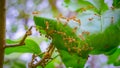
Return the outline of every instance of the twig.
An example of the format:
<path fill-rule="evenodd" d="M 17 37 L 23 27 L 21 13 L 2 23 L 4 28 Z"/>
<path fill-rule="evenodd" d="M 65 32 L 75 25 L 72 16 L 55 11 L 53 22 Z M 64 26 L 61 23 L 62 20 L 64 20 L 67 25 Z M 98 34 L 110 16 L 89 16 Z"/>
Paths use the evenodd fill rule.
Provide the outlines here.
<path fill-rule="evenodd" d="M 46 52 L 45 53 L 43 57 L 38 63 L 34 64 L 34 67 L 38 67 L 36 66 L 40 65 L 44 68 L 44 66 L 48 63 L 49 59 L 51 59 L 52 54 L 55 48 L 52 44 L 48 47 L 48 51 Z"/>
<path fill-rule="evenodd" d="M 32 34 L 31 30 L 33 26 L 31 26 L 26 32 L 23 38 L 20 42 L 21 43 L 13 44 L 6 44 L 4 48 L 14 47 L 19 46 L 25 45 L 25 43 L 24 42 L 27 37 L 28 36 Z"/>
<path fill-rule="evenodd" d="M 32 56 L 32 59 L 30 63 L 28 63 L 28 68 L 37 68 L 35 67 L 34 67 L 33 63 L 34 65 L 34 61 L 36 57 L 36 55 L 34 53 Z"/>
<path fill-rule="evenodd" d="M 46 64 L 48 64 L 53 61 L 53 60 L 59 56 L 61 55 L 56 55 L 56 56 L 52 58 L 53 59 Z"/>

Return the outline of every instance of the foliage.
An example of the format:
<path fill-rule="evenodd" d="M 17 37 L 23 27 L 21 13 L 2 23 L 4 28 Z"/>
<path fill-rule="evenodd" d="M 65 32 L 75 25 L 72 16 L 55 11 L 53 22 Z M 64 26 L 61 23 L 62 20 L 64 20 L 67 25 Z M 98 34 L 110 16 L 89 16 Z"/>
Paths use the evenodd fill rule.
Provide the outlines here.
<path fill-rule="evenodd" d="M 95 54 L 100 54 L 104 53 L 108 55 L 112 54 L 114 50 L 112 52 L 108 53 L 105 53 L 109 51 L 110 51 L 115 48 L 117 49 L 118 46 L 120 41 L 120 36 L 119 38 L 120 32 L 120 20 L 118 23 L 110 25 L 104 32 L 96 34 L 91 35 L 87 37 L 86 41 L 79 40 L 81 39 L 79 38 L 75 38 L 77 37 L 75 33 L 72 32 L 73 28 L 72 30 L 69 26 L 66 25 L 65 27 L 62 23 L 60 23 L 54 20 L 44 18 L 40 17 L 34 17 L 35 24 L 38 26 L 39 30 L 43 30 L 47 32 L 46 33 L 46 35 L 50 36 L 52 38 L 52 42 L 54 46 L 55 45 L 59 51 L 61 57 L 63 61 L 66 65 L 68 67 L 83 67 L 85 63 L 85 60 L 87 60 L 88 53 Z M 77 41 L 79 41 L 79 43 L 77 42 L 68 43 L 69 40 L 64 40 L 64 36 L 65 38 L 67 37 L 71 37 Z M 46 29 L 47 26 L 45 25 L 46 21 L 49 21 L 49 25 L 50 25 L 48 30 L 46 31 Z M 63 33 L 67 34 L 66 35 L 66 36 L 59 34 L 56 33 L 60 31 L 60 30 L 64 32 Z M 72 50 L 73 47 L 79 47 L 77 48 L 82 50 L 79 53 L 77 49 L 76 48 L 76 52 L 73 48 Z M 86 44 L 86 43 L 87 41 L 88 46 L 84 44 Z M 57 41 L 61 40 L 60 41 L 60 42 Z M 93 49 L 90 48 L 93 47 Z M 68 50 L 70 49 L 71 51 Z M 83 63 L 78 63 L 81 62 Z M 99 48 L 98 46 L 99 44 Z M 59 28 L 60 27 L 62 28 Z M 54 32 L 55 31 L 57 32 Z M 106 40 L 108 41 L 105 41 Z M 72 60 L 69 60 L 70 59 Z M 70 62 L 71 61 L 73 62 Z"/>
<path fill-rule="evenodd" d="M 109 59 L 108 64 L 109 64 L 113 63 L 114 65 L 119 66 L 120 64 L 120 60 L 118 60 L 120 53 L 119 55 L 120 51 L 120 48 L 118 48 L 113 54 L 108 57 Z"/>
<path fill-rule="evenodd" d="M 64 1 L 66 6 L 72 10 L 75 11 L 79 12 L 77 11 L 83 11 L 81 12 L 88 10 L 92 10 L 98 13 L 99 14 L 101 14 L 107 10 L 108 10 L 108 7 L 106 3 L 104 3 L 104 0 L 77 0 L 75 1 L 71 0 L 66 0 Z M 77 4 L 76 5 L 76 3 L 77 3 Z M 79 6 L 79 7 L 78 8 L 78 6 Z"/>
<path fill-rule="evenodd" d="M 46 39 L 44 37 L 36 38 L 32 37 L 28 37 L 25 41 L 25 45 L 23 45 L 16 47 L 11 48 L 7 48 L 5 51 L 6 54 L 10 54 L 14 52 L 21 53 L 32 53 L 37 54 L 41 53 L 41 51 L 39 47 L 39 44 L 44 40 Z M 12 44 L 20 42 L 16 40 L 17 41 L 13 40 L 15 41 L 8 39 L 6 40 L 7 44 Z"/>
<path fill-rule="evenodd" d="M 86 58 L 88 57 L 83 54 L 82 56 L 81 54 L 83 53 L 81 52 L 79 53 L 79 51 L 75 49 L 72 49 L 72 47 L 79 47 L 76 49 L 80 49 L 80 47 L 84 47 L 83 44 L 84 46 L 84 42 L 81 42 L 80 44 L 81 39 L 80 41 L 80 37 L 79 39 L 76 34 L 72 32 L 72 29 L 68 26 L 61 25 L 63 24 L 59 22 L 58 24 L 57 21 L 49 19 L 47 19 L 39 17 L 34 17 L 34 20 L 40 31 L 41 30 L 45 30 L 46 29 L 46 25 L 45 25 L 47 20 L 48 22 L 49 20 L 50 25 L 49 23 L 49 28 L 46 32 L 46 35 L 50 36 L 52 38 L 52 42 L 54 46 L 55 45 L 60 53 L 60 56 L 64 57 L 62 58 L 65 63 L 68 67 L 71 66 L 76 67 L 80 67 L 84 65 L 78 66 L 80 65 L 79 62 L 83 61 L 82 58 L 83 57 L 87 57 Z M 75 42 L 73 41 L 74 42 L 69 42 L 69 39 L 67 40 L 62 40 L 66 38 L 70 38 L 77 40 Z M 87 51 L 83 49 L 82 48 L 83 52 L 85 51 L 85 52 Z M 79 59 L 79 54 L 80 56 L 81 55 L 81 59 Z M 73 60 L 71 63 L 69 59 Z M 89 51 L 89 47 L 87 50 L 88 51 Z M 68 54 L 68 56 L 64 55 L 67 54 Z M 39 23 L 42 22 L 44 23 Z M 60 34 L 58 33 L 61 32 Z M 72 55 L 69 54 L 71 53 Z M 84 61 L 83 63 L 85 63 Z M 61 42 L 58 42 L 59 41 Z M 76 58 L 73 58 L 74 57 Z"/>
<path fill-rule="evenodd" d="M 45 37 L 53 41 L 51 42 L 56 48 L 63 62 L 67 68 L 69 67 L 76 68 L 83 68 L 89 56 L 89 54 L 97 55 L 100 54 L 106 54 L 104 55 L 108 56 L 108 64 L 112 64 L 112 63 L 117 66 L 120 66 L 120 60 L 118 59 L 120 55 L 120 48 L 118 48 L 118 47 L 120 43 L 120 16 L 119 11 L 120 11 L 119 7 L 120 1 L 118 0 L 113 0 L 113 7 L 115 7 L 115 9 L 109 9 L 108 5 L 103 1 L 105 0 L 75 0 L 77 1 L 69 0 L 64 0 L 64 5 L 69 9 L 78 13 L 77 17 L 83 18 L 86 20 L 86 18 L 84 18 L 86 12 L 86 13 L 93 12 L 93 16 L 94 15 L 97 15 L 97 17 L 93 18 L 98 21 L 92 21 L 93 22 L 97 23 L 99 20 L 100 22 L 101 29 L 103 29 L 105 27 L 105 29 L 98 32 L 92 33 L 90 35 L 86 34 L 83 35 L 84 39 L 78 34 L 75 32 L 74 31 L 75 29 L 70 26 L 70 25 L 58 20 L 55 20 L 47 18 L 42 17 L 34 16 L 34 20 L 36 27 L 36 28 L 41 34 L 47 36 Z M 25 41 L 25 45 L 20 46 L 18 47 L 10 48 L 6 48 L 5 52 L 6 54 L 10 54 L 15 52 L 20 53 L 31 53 L 39 55 L 41 52 L 39 45 L 40 44 L 42 40 L 46 40 L 45 38 L 40 37 L 39 39 L 37 38 L 27 38 Z M 13 41 L 8 39 L 8 40 L 5 41 L 9 44 L 17 43 L 19 41 Z M 107 16 L 110 14 L 107 12 L 111 12 L 111 15 L 115 16 L 115 21 L 112 19 L 114 19 L 113 17 L 105 18 L 105 14 Z M 46 67 L 46 68 L 50 66 L 55 67 L 53 66 L 54 62 L 55 61 L 51 61 Z M 107 24 L 109 23 L 109 25 L 105 26 L 103 28 L 103 24 L 106 22 L 105 19 L 108 19 Z M 90 21 L 91 23 L 91 20 L 89 19 Z M 104 20 L 105 22 L 102 21 Z M 78 21 L 77 23 L 79 23 Z M 73 26 L 73 23 L 72 24 Z M 40 57 L 41 59 L 41 56 Z"/>
<path fill-rule="evenodd" d="M 116 8 L 120 8 L 120 6 L 119 6 L 120 4 L 120 0 L 113 0 L 113 6 Z"/>

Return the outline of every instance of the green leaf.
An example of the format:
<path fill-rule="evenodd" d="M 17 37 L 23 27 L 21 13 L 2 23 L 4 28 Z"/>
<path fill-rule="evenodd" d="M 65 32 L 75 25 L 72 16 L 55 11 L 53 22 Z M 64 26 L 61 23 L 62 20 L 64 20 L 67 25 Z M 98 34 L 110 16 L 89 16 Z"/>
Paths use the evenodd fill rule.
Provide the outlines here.
<path fill-rule="evenodd" d="M 103 1 L 105 0 L 68 0 L 70 1 L 64 0 L 64 4 L 66 5 L 68 9 L 73 10 L 71 11 L 82 12 L 87 10 L 91 10 L 97 12 L 98 14 L 102 14 L 103 13 L 110 8 L 108 8 L 108 5 Z"/>
<path fill-rule="evenodd" d="M 93 47 L 95 49 L 90 53 L 95 54 L 99 54 L 108 52 L 117 47 L 118 47 L 118 46 L 120 43 L 120 21 L 116 22 L 118 23 L 112 24 L 107 28 L 106 29 L 105 31 L 97 34 L 90 35 L 87 39 L 86 41 L 87 41 L 89 45 Z"/>
<path fill-rule="evenodd" d="M 46 31 L 46 35 L 51 37 L 52 39 L 53 46 L 54 44 L 57 48 L 58 49 L 69 51 L 70 49 L 70 52 L 75 53 L 76 53 L 80 56 L 86 58 L 88 56 L 88 52 L 89 52 L 91 48 L 90 47 L 86 47 L 86 49 L 84 45 L 87 43 L 86 42 L 81 40 L 76 34 L 77 33 L 74 33 L 72 28 L 69 27 L 71 26 L 66 25 L 65 27 L 64 24 L 61 23 L 56 21 L 57 20 L 47 19 L 49 18 L 37 17 L 35 15 L 34 20 L 36 25 L 39 26 L 39 30 L 41 30 L 41 29 Z M 49 28 L 50 29 L 46 30 L 46 21 L 50 22 L 49 23 Z M 68 37 L 69 38 L 76 40 L 73 42 L 69 42 L 69 41 Z M 59 32 L 63 33 L 61 34 L 57 33 Z M 81 50 L 80 54 L 79 51 L 79 50 Z M 61 42 L 58 42 L 59 41 Z M 76 48 L 73 48 L 74 47 Z"/>
<path fill-rule="evenodd" d="M 82 12 L 88 10 L 92 10 L 96 11 L 95 7 L 90 3 L 88 1 L 82 0 L 64 0 L 65 7 L 66 5 L 67 7 L 67 8 L 73 11 L 80 12 Z"/>
<path fill-rule="evenodd" d="M 26 66 L 24 62 L 19 60 L 16 61 L 15 59 L 13 63 L 9 62 L 11 63 L 10 66 L 12 64 L 11 68 L 25 68 Z"/>
<path fill-rule="evenodd" d="M 84 58 L 87 59 L 88 55 L 89 50 L 90 51 L 89 47 L 86 47 L 85 49 L 85 42 L 80 39 L 76 34 L 77 33 L 74 33 L 72 28 L 70 28 L 67 24 L 66 26 L 63 24 L 54 20 L 41 17 L 36 17 L 35 15 L 34 20 L 37 27 L 38 25 L 40 31 L 41 29 L 46 31 L 46 35 L 50 36 L 52 39 L 52 44 L 59 50 L 63 52 L 60 52 L 60 55 L 63 55 L 65 50 L 65 54 L 68 54 L 60 57 L 62 58 L 64 62 L 67 67 L 71 66 L 71 63 L 73 67 L 77 67 L 84 66 L 85 61 L 84 63 L 80 63 L 80 64 L 79 66 L 77 62 L 79 58 L 81 62 L 83 60 L 80 58 Z M 71 38 L 77 40 L 73 42 L 69 42 L 69 40 L 63 40 L 66 38 Z M 69 61 L 70 64 L 66 64 L 69 63 L 64 59 L 67 58 L 73 58 L 75 57 L 76 59 L 71 59 L 71 62 Z M 46 30 L 47 25 L 46 27 L 46 21 L 50 22 L 49 23 L 49 28 L 50 29 Z M 74 64 L 72 61 L 73 60 L 76 62 Z M 57 33 L 59 32 L 62 32 L 62 34 Z M 78 48 L 76 49 L 72 48 L 74 47 Z M 73 55 L 75 56 L 70 56 L 70 54 Z M 79 51 L 80 50 L 82 51 Z M 76 65 L 78 66 L 75 66 Z"/>
<path fill-rule="evenodd" d="M 57 68 L 58 67 L 60 63 L 61 66 L 63 63 L 62 61 L 61 63 L 61 59 L 58 53 L 54 52 L 52 55 L 52 60 L 48 62 L 46 66 L 44 67 L 47 68 L 55 68 L 56 66 L 56 64 L 58 64 Z"/>
<path fill-rule="evenodd" d="M 51 63 L 47 64 L 45 68 L 55 68 L 55 67 L 54 63 L 56 62 L 49 62 Z"/>
<path fill-rule="evenodd" d="M 116 51 L 118 47 L 116 47 L 107 52 L 105 52 L 105 55 L 111 55 L 116 52 Z"/>
<path fill-rule="evenodd" d="M 84 68 L 84 66 L 86 62 L 87 59 L 84 59 L 74 54 L 70 54 L 69 52 L 62 50 L 58 51 L 60 52 L 60 55 L 62 59 L 66 66 L 66 67 L 79 68 Z"/>
<path fill-rule="evenodd" d="M 44 41 L 48 42 L 48 39 L 44 36 L 39 36 L 41 37 L 35 36 L 37 37 L 27 37 L 27 39 L 31 39 L 32 40 L 39 45 L 40 45 L 42 41 Z"/>
<path fill-rule="evenodd" d="M 68 5 L 70 2 L 70 0 L 64 0 L 64 2 Z"/>
<path fill-rule="evenodd" d="M 108 56 L 108 64 L 112 64 L 112 63 L 117 66 L 119 66 L 120 65 L 119 61 L 120 63 L 120 58 L 119 60 L 120 54 L 120 48 L 118 48 L 112 55 Z"/>
<path fill-rule="evenodd" d="M 120 0 L 113 0 L 113 4 L 112 5 L 116 8 L 120 8 Z"/>
<path fill-rule="evenodd" d="M 105 12 L 105 11 L 109 9 L 108 8 L 107 4 L 103 1 L 105 0 L 85 0 L 87 1 L 94 5 L 97 9 L 99 14 L 101 14 Z"/>
<path fill-rule="evenodd" d="M 76 67 L 80 65 L 77 65 L 77 60 L 82 58 L 87 59 L 89 53 L 94 54 L 101 54 L 106 53 L 107 55 L 110 54 L 115 53 L 113 52 L 117 49 L 113 50 L 111 49 L 113 49 L 117 47 L 118 47 L 120 40 L 120 21 L 115 24 L 111 24 L 110 26 L 106 28 L 106 30 L 97 34 L 93 34 L 88 36 L 85 41 L 81 40 L 76 34 L 77 33 L 71 32 L 74 30 L 67 25 L 66 26 L 62 23 L 58 22 L 55 20 L 50 19 L 41 17 L 36 17 L 35 15 L 34 19 L 36 26 L 39 26 L 39 30 L 41 30 L 41 29 L 46 31 L 46 35 L 51 37 L 53 45 L 57 48 L 60 53 L 62 60 L 68 68 L 70 66 Z M 69 42 L 69 40 L 65 40 L 65 38 L 70 38 L 75 39 L 75 42 Z M 46 27 L 46 20 L 49 24 L 49 28 L 50 29 L 46 30 L 47 25 Z M 71 59 L 71 62 L 67 62 L 68 60 L 67 58 Z M 58 32 L 62 32 L 63 34 L 58 34 Z M 63 35 L 64 33 L 66 35 Z M 72 59 L 73 57 L 74 59 Z M 72 61 L 74 60 L 74 62 Z"/>
<path fill-rule="evenodd" d="M 41 52 L 39 46 L 36 42 L 31 39 L 26 39 L 25 41 L 25 45 L 14 47 L 10 47 L 5 49 L 5 54 L 9 54 L 17 52 L 20 53 L 32 53 L 39 54 Z M 8 39 L 7 41 L 6 39 L 7 44 L 12 44 L 17 43 L 19 42 L 13 41 Z"/>

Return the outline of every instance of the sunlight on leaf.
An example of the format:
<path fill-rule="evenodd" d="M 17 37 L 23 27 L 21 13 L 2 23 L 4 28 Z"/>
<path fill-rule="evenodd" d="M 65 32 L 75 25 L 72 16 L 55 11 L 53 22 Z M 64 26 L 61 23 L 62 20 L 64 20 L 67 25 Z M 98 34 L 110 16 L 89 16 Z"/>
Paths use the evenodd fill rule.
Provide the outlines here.
<path fill-rule="evenodd" d="M 16 53 L 14 52 L 23 53 L 33 53 L 37 54 L 41 53 L 41 51 L 39 47 L 38 43 L 37 43 L 33 40 L 29 38 L 30 39 L 26 39 L 25 41 L 25 45 L 20 46 L 16 47 L 11 48 L 13 47 L 7 48 L 5 50 L 6 55 L 7 54 Z M 11 44 L 20 43 L 17 41 L 13 41 L 8 39 L 7 42 L 7 44 Z"/>

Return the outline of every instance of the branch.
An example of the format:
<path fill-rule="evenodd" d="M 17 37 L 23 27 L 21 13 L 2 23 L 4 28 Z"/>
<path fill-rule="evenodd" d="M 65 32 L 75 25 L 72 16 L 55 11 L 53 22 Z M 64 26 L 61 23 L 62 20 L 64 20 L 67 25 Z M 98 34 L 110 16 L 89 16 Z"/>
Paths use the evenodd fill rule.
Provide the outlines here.
<path fill-rule="evenodd" d="M 36 57 L 37 57 L 34 53 L 32 56 L 32 59 L 30 63 L 28 63 L 28 68 L 37 68 L 33 66 L 35 65 L 33 65 Z"/>
<path fill-rule="evenodd" d="M 59 56 L 61 55 L 56 55 L 56 56 L 52 58 L 53 59 L 46 64 L 48 64 L 58 57 Z"/>
<path fill-rule="evenodd" d="M 41 60 L 34 64 L 33 61 L 31 61 L 28 65 L 29 66 L 29 68 L 35 68 L 40 65 L 44 68 L 45 65 L 49 62 L 50 59 L 51 59 L 52 54 L 55 48 L 55 46 L 51 44 L 51 45 L 48 47 L 48 50 L 44 53 L 44 55 Z M 35 58 L 34 58 L 35 61 Z M 33 59 L 32 60 L 33 60 Z"/>
<path fill-rule="evenodd" d="M 6 33 L 5 35 L 6 27 L 6 12 L 5 14 L 6 10 L 6 5 L 5 7 L 6 3 L 5 5 L 6 1 L 7 0 L 0 0 L 0 68 L 3 68 L 4 60 L 4 55 L 5 49 L 3 48 L 5 45 L 6 40 L 5 42 Z"/>
<path fill-rule="evenodd" d="M 53 52 L 55 47 L 51 44 L 49 47 L 48 51 L 47 51 L 41 60 L 37 63 L 34 65 L 36 66 L 40 65 L 44 67 L 47 63 L 50 58 L 51 60 L 51 56 Z"/>
<path fill-rule="evenodd" d="M 6 46 L 4 48 L 14 47 L 19 46 L 25 45 L 25 43 L 24 43 L 26 38 L 28 38 L 26 37 L 32 34 L 31 30 L 33 26 L 31 26 L 26 32 L 23 38 L 20 42 L 21 43 L 13 44 L 6 44 Z"/>

